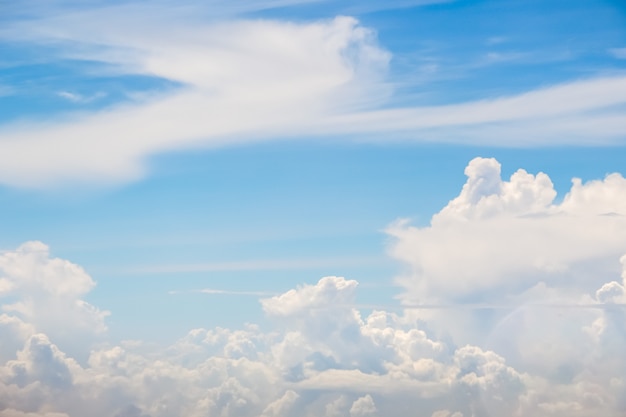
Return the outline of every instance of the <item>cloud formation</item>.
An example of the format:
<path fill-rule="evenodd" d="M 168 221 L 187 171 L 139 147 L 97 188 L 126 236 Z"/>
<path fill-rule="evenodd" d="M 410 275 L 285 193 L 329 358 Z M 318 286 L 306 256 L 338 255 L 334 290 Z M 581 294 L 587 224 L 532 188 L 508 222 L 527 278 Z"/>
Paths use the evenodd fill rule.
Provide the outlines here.
<path fill-rule="evenodd" d="M 181 416 L 268 417 L 403 416 L 415 414 L 436 417 L 563 417 L 622 416 L 626 410 L 626 362 L 622 353 L 626 344 L 626 247 L 621 232 L 625 179 L 614 173 L 602 180 L 585 183 L 576 180 L 567 196 L 558 204 L 548 175 L 517 171 L 507 182 L 501 179 L 498 161 L 477 157 L 466 168 L 468 179 L 458 196 L 433 217 L 430 227 L 416 228 L 401 222 L 390 227 L 396 241 L 391 251 L 410 267 L 400 281 L 408 299 L 433 299 L 457 303 L 486 296 L 511 304 L 509 310 L 465 310 L 459 321 L 465 332 L 455 332 L 455 323 L 444 313 L 410 308 L 399 314 L 379 309 L 365 312 L 355 307 L 358 281 L 333 275 L 260 301 L 273 327 L 265 331 L 252 324 L 240 329 L 191 329 L 186 336 L 167 347 L 155 347 L 140 342 L 92 343 L 71 344 L 60 330 L 96 337 L 105 332 L 105 313 L 80 301 L 95 284 L 83 269 L 68 261 L 52 257 L 46 244 L 31 241 L 0 256 L 1 299 L 4 312 L 0 317 L 0 417 L 62 417 L 168 417 Z M 452 242 L 446 258 L 449 264 L 461 263 L 464 275 L 457 275 L 455 267 L 434 263 L 444 242 Z M 575 222 L 591 227 L 592 248 L 576 242 L 581 236 Z M 538 307 L 547 299 L 569 305 L 586 302 L 595 308 Z M 473 242 L 468 248 L 479 261 L 456 251 L 454 241 Z M 552 257 L 542 264 L 534 258 L 538 253 Z M 430 248 L 431 256 L 422 259 L 424 248 Z M 516 256 L 506 256 L 505 245 Z M 502 235 L 517 237 L 523 245 Z M 561 267 L 547 267 L 552 260 Z M 601 222 L 612 221 L 610 229 Z"/>
<path fill-rule="evenodd" d="M 576 80 L 515 95 L 440 106 L 400 107 L 394 104 L 393 87 L 387 71 L 393 54 L 378 42 L 375 31 L 346 16 L 314 22 L 238 19 L 236 9 L 247 6 L 239 3 L 222 17 L 202 18 L 205 13 L 197 4 L 187 7 L 146 6 L 124 3 L 111 6 L 93 6 L 14 21 L 0 31 L 0 41 L 23 46 L 45 45 L 52 61 L 88 62 L 111 76 L 145 76 L 167 81 L 171 87 L 93 112 L 66 114 L 54 121 L 13 122 L 0 127 L 0 183 L 21 187 L 44 187 L 76 181 L 114 183 L 139 179 L 147 173 L 147 158 L 159 153 L 182 149 L 215 147 L 263 140 L 332 137 L 361 140 L 465 143 L 501 146 L 534 146 L 564 144 L 622 144 L 626 128 L 624 105 L 626 101 L 626 77 L 619 75 Z M 251 8 L 263 9 L 277 2 L 262 2 Z M 77 95 L 64 92 L 65 98 L 80 99 Z M 228 8 L 222 2 L 215 10 Z"/>
<path fill-rule="evenodd" d="M 1 161 L 0 178 L 14 185 L 34 185 L 67 180 L 77 176 L 96 181 L 126 180 L 142 175 L 145 157 L 156 152 L 193 146 L 213 146 L 272 135 L 291 134 L 329 110 L 329 104 L 340 107 L 363 102 L 355 97 L 369 95 L 360 80 L 377 78 L 378 69 L 387 66 L 388 54 L 377 46 L 372 32 L 362 27 L 352 18 L 343 17 L 332 20 L 307 24 L 266 21 L 240 21 L 202 26 L 181 27 L 165 34 L 158 19 L 140 27 L 131 19 L 78 14 L 41 21 L 33 32 L 17 28 L 15 33 L 29 33 L 37 39 L 55 39 L 63 45 L 62 52 L 66 58 L 100 61 L 114 66 L 123 73 L 149 75 L 180 83 L 178 90 L 92 114 L 72 116 L 66 121 L 32 127 L 17 125 L 5 127 L 0 135 L 1 154 L 8 156 Z M 113 32 L 107 21 L 117 21 Z"/>
<path fill-rule="evenodd" d="M 23 347 L 0 368 L 0 416 L 79 416 L 88 413 L 95 416 L 174 416 L 178 415 L 269 416 L 401 416 L 412 410 L 435 416 L 562 416 L 621 415 L 624 409 L 619 402 L 624 389 L 623 362 L 615 357 L 612 364 L 621 368 L 587 368 L 559 385 L 548 375 L 522 373 L 508 365 L 505 358 L 492 351 L 471 345 L 459 346 L 433 339 L 415 318 L 376 311 L 365 318 L 347 306 L 334 307 L 333 299 L 351 296 L 350 281 L 329 276 L 318 283 L 283 295 L 290 302 L 306 294 L 314 295 L 327 310 L 323 315 L 311 309 L 306 322 L 288 321 L 279 332 L 264 333 L 254 326 L 243 330 L 197 329 L 167 349 L 146 352 L 146 347 L 130 344 L 92 350 L 87 365 L 81 365 L 65 354 L 44 334 L 34 333 L 25 337 Z M 340 318 L 324 335 L 310 330 L 310 326 L 327 327 L 331 316 Z M 598 333 L 608 336 L 604 327 Z M 591 327 L 599 327 L 598 323 L 590 322 Z M 280 303 L 276 297 L 271 303 Z"/>
<path fill-rule="evenodd" d="M 477 158 L 470 162 L 465 171 L 468 178 L 460 194 L 431 219 L 431 226 L 418 228 L 402 220 L 390 226 L 387 231 L 394 238 L 389 254 L 407 265 L 408 273 L 397 281 L 407 289 L 406 301 L 446 301 L 463 299 L 474 302 L 486 301 L 493 289 L 503 290 L 499 294 L 506 296 L 528 291 L 540 283 L 553 287 L 560 287 L 588 292 L 605 282 L 608 274 L 615 272 L 618 265 L 616 261 L 626 249 L 626 179 L 616 173 L 584 184 L 578 179 L 573 180 L 572 187 L 560 203 L 555 202 L 556 192 L 548 176 L 543 173 L 531 174 L 520 168 L 508 181 L 500 179 L 500 165 L 495 159 Z"/>
<path fill-rule="evenodd" d="M 23 244 L 14 251 L 9 251 L 0 255 L 0 297 L 3 301 L 1 307 L 3 324 L 14 330 L 13 337 L 34 331 L 44 333 L 55 339 L 56 343 L 75 353 L 80 348 L 84 348 L 94 341 L 96 337 L 106 331 L 105 318 L 110 313 L 101 310 L 83 300 L 84 296 L 95 287 L 95 282 L 81 267 L 66 260 L 51 257 L 48 246 L 40 242 L 35 241 Z M 14 348 L 15 344 L 7 343 L 1 346 L 5 349 Z"/>

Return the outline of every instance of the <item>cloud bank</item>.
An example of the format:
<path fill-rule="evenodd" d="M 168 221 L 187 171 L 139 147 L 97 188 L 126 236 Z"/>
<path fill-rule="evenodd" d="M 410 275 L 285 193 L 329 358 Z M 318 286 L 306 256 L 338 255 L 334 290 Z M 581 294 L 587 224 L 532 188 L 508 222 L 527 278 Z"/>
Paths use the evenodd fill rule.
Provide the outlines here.
<path fill-rule="evenodd" d="M 458 303 L 478 299 L 510 304 L 507 311 L 464 310 L 463 332 L 454 332 L 456 317 L 428 310 L 408 309 L 400 314 L 379 310 L 365 312 L 355 308 L 358 281 L 331 276 L 260 301 L 274 328 L 264 331 L 252 324 L 240 329 L 195 329 L 165 349 L 130 341 L 106 345 L 63 338 L 63 330 L 102 335 L 106 313 L 80 300 L 95 286 L 93 280 L 76 264 L 52 257 L 44 244 L 30 241 L 0 257 L 0 291 L 3 312 L 0 316 L 0 416 L 60 417 L 92 415 L 97 417 L 240 416 L 419 416 L 446 417 L 548 416 L 557 417 L 623 416 L 626 411 L 626 361 L 622 353 L 626 344 L 626 243 L 623 239 L 624 188 L 626 180 L 618 174 L 584 184 L 575 179 L 570 193 L 558 204 L 548 175 L 517 171 L 507 182 L 501 179 L 498 161 L 478 157 L 465 168 L 468 178 L 459 195 L 433 217 L 430 227 L 416 228 L 400 222 L 390 227 L 393 254 L 408 265 L 407 274 L 399 278 L 407 301 L 434 300 Z M 542 307 L 538 304 L 557 300 L 560 306 Z M 85 353 L 83 360 L 70 353 L 73 349 Z M 595 308 L 575 308 L 585 302 Z"/>

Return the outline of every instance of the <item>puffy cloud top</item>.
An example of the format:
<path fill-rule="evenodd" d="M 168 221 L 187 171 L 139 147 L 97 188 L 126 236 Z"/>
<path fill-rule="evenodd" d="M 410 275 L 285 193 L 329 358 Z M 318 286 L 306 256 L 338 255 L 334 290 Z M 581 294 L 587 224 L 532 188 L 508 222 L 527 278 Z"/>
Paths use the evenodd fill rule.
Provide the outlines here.
<path fill-rule="evenodd" d="M 619 174 L 608 175 L 605 179 L 583 183 L 575 179 L 572 187 L 559 205 L 554 203 L 556 193 L 548 176 L 542 172 L 534 175 L 520 169 L 506 182 L 500 178 L 500 165 L 494 158 L 476 158 L 469 163 L 465 171 L 467 180 L 459 195 L 433 217 L 430 227 L 416 228 L 404 221 L 397 222 L 388 228 L 389 234 L 395 238 L 390 247 L 391 255 L 407 264 L 410 270 L 397 281 L 408 290 L 405 298 L 410 301 L 446 298 L 468 298 L 475 301 L 498 303 L 504 297 L 542 283 L 558 285 L 586 292 L 606 282 L 606 277 L 599 275 L 589 278 L 590 270 L 615 271 L 616 259 L 626 251 L 626 180 Z"/>
<path fill-rule="evenodd" d="M 331 277 L 322 278 L 317 285 L 305 285 L 297 289 L 290 290 L 283 294 L 262 301 L 263 307 L 266 313 L 272 316 L 287 316 L 296 315 L 311 309 L 322 309 L 330 307 L 345 306 L 353 302 L 356 288 L 358 284 L 356 280 L 347 280 L 342 277 Z"/>
<path fill-rule="evenodd" d="M 433 224 L 441 223 L 451 220 L 476 220 L 501 215 L 518 215 L 541 212 L 548 210 L 556 195 L 552 182 L 546 174 L 540 172 L 535 176 L 521 169 L 516 172 L 511 176 L 510 181 L 501 181 L 501 164 L 493 158 L 474 158 L 465 169 L 465 174 L 468 178 L 459 196 L 454 199 L 439 213 L 433 217 Z"/>
<path fill-rule="evenodd" d="M 626 412 L 626 228 L 622 209 L 624 179 L 617 174 L 590 183 L 577 182 L 561 204 L 554 204 L 554 189 L 545 173 L 533 175 L 519 169 L 507 182 L 500 178 L 500 166 L 494 159 L 473 159 L 466 169 L 468 179 L 460 193 L 424 229 L 403 222 L 389 228 L 395 239 L 392 254 L 407 264 L 407 274 L 400 278 L 407 300 L 440 299 L 453 313 L 459 302 L 481 300 L 486 304 L 475 310 L 468 307 L 453 315 L 447 310 L 412 309 L 400 313 L 379 310 L 366 313 L 355 308 L 357 281 L 332 275 L 260 301 L 276 327 L 267 332 L 252 324 L 243 329 L 195 329 L 166 349 L 140 343 L 93 344 L 94 337 L 105 332 L 105 313 L 81 300 L 96 284 L 82 268 L 66 260 L 51 257 L 48 247 L 40 242 L 29 242 L 0 256 L 2 314 L 0 314 L 0 417 L 402 417 L 417 410 L 427 417 L 622 417 Z M 84 362 L 75 357 L 73 349 L 89 357 Z M 500 303 L 499 308 L 490 308 L 487 301 Z M 617 259 L 621 256 L 621 279 Z"/>
<path fill-rule="evenodd" d="M 96 285 L 89 275 L 79 266 L 68 261 L 57 258 L 50 258 L 49 247 L 41 242 L 33 241 L 23 244 L 14 251 L 10 251 L 0 255 L 0 296 L 23 290 L 31 292 L 44 292 L 53 296 L 64 297 L 76 297 L 86 294 Z"/>
<path fill-rule="evenodd" d="M 81 299 L 95 286 L 95 282 L 82 267 L 63 259 L 51 257 L 48 245 L 34 241 L 23 244 L 13 251 L 8 251 L 0 255 L 0 301 L 4 301 L 1 309 L 15 315 L 13 320 L 23 320 L 22 326 L 31 326 L 38 331 L 55 337 L 57 342 L 67 348 L 92 341 L 93 332 L 100 333 L 105 331 L 104 319 L 109 313 L 100 310 Z"/>

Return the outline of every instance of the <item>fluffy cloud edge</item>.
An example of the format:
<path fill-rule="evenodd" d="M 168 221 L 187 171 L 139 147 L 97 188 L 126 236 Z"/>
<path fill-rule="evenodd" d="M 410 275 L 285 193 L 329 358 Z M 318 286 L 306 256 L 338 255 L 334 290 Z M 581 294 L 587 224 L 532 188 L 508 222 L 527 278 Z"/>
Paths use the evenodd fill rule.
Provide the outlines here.
<path fill-rule="evenodd" d="M 501 286 L 499 281 L 487 282 L 488 294 L 512 306 L 504 311 L 465 309 L 456 315 L 410 308 L 398 314 L 383 310 L 365 312 L 356 308 L 358 281 L 331 276 L 260 301 L 274 327 L 266 332 L 253 324 L 243 329 L 197 329 L 165 349 L 131 342 L 104 346 L 82 338 L 78 348 L 88 359 L 80 361 L 67 348 L 61 329 L 70 330 L 73 335 L 105 332 L 105 313 L 81 300 L 96 284 L 80 266 L 52 256 L 46 244 L 33 241 L 0 255 L 0 274 L 4 300 L 11 299 L 10 307 L 0 317 L 0 415 L 8 417 L 49 417 L 93 415 L 97 417 L 153 417 L 219 415 L 227 417 L 402 416 L 412 409 L 434 417 L 493 417 L 503 415 L 560 417 L 621 416 L 626 410 L 626 362 L 621 353 L 626 345 L 626 257 L 619 228 L 595 228 L 594 232 L 608 240 L 587 261 L 585 275 L 565 281 L 547 279 L 561 269 L 541 266 L 548 275 L 533 278 L 530 288 Z M 458 196 L 436 215 L 428 228 L 415 228 L 405 224 L 395 238 L 410 246 L 423 238 L 434 248 L 463 233 L 480 231 L 484 245 L 502 250 L 502 241 L 483 232 L 487 228 L 533 234 L 546 229 L 548 220 L 559 225 L 553 231 L 562 245 L 571 245 L 578 235 L 569 233 L 572 221 L 610 221 L 612 226 L 622 224 L 626 179 L 616 174 L 585 183 L 576 180 L 563 202 L 554 204 L 555 194 L 548 176 L 519 170 L 507 181 L 502 181 L 497 160 L 481 158 L 471 161 L 466 170 L 468 179 Z M 540 309 L 527 302 L 556 298 L 563 303 L 594 303 L 594 308 Z M 507 248 L 515 253 L 497 268 L 520 269 L 517 255 L 528 255 L 520 245 Z M 420 275 L 402 282 L 410 295 L 421 289 Z M 604 273 L 603 257 L 621 265 L 621 272 L 613 268 L 614 275 Z M 410 257 L 408 264 L 423 274 L 422 258 Z M 448 244 L 449 263 L 458 262 Z M 563 254 L 581 254 L 568 246 Z M 523 264 L 537 265 L 522 256 Z M 454 332 L 455 326 L 464 328 L 465 332 Z"/>

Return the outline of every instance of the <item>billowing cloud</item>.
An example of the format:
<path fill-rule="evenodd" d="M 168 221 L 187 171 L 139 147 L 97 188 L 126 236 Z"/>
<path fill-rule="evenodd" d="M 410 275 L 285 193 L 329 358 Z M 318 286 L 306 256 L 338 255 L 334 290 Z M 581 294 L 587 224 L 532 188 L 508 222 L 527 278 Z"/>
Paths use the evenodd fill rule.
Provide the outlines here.
<path fill-rule="evenodd" d="M 92 306 L 83 309 L 81 300 L 95 284 L 82 268 L 66 260 L 51 257 L 48 247 L 38 242 L 27 243 L 1 256 L 3 313 L 0 317 L 0 416 L 59 417 L 173 417 L 177 416 L 270 417 L 402 416 L 414 414 L 437 417 L 562 417 L 623 416 L 626 411 L 625 309 L 626 259 L 622 236 L 624 178 L 615 174 L 584 184 L 578 180 L 560 203 L 555 202 L 555 193 L 547 175 L 518 171 L 507 181 L 501 180 L 498 161 L 480 158 L 471 161 L 467 169 L 468 180 L 458 196 L 433 217 L 430 227 L 416 228 L 403 223 L 391 226 L 396 240 L 391 250 L 410 267 L 401 280 L 408 301 L 432 300 L 453 307 L 456 303 L 481 301 L 480 308 L 462 310 L 461 315 L 450 316 L 447 310 L 421 310 L 413 306 L 400 314 L 379 310 L 365 312 L 356 308 L 358 281 L 332 275 L 260 301 L 273 327 L 266 331 L 252 324 L 240 329 L 195 329 L 167 348 L 144 345 L 140 342 L 105 345 L 86 342 L 68 349 L 59 326 L 90 336 L 106 333 L 104 314 Z M 577 222 L 589 228 L 590 247 L 576 241 L 583 238 Z M 464 255 L 459 242 L 467 244 L 478 261 Z M 447 258 L 437 252 L 449 244 Z M 439 256 L 453 266 L 435 263 Z M 535 262 L 539 254 L 546 256 L 547 262 Z M 466 274 L 456 274 L 458 263 Z M 420 252 L 430 249 L 430 258 Z M 560 267 L 544 267 L 552 262 Z"/>
<path fill-rule="evenodd" d="M 616 352 L 626 346 L 623 272 L 621 281 L 612 279 L 625 269 L 626 235 L 626 180 L 619 174 L 609 174 L 604 179 L 586 182 L 576 179 L 560 203 L 549 177 L 543 173 L 531 174 L 520 168 L 507 182 L 500 177 L 500 165 L 495 159 L 475 158 L 466 167 L 467 181 L 459 194 L 434 216 L 429 227 L 413 227 L 405 219 L 397 222 L 388 229 L 393 238 L 389 252 L 405 264 L 406 269 L 397 282 L 406 289 L 402 297 L 407 304 L 436 303 L 453 306 L 467 304 L 476 308 L 467 310 L 449 309 L 423 311 L 422 316 L 433 328 L 444 329 L 456 339 L 479 344 L 502 355 L 513 368 L 524 374 L 524 394 L 518 400 L 520 409 L 533 410 L 541 415 L 558 415 L 565 412 L 593 415 L 589 410 L 592 403 L 624 408 L 609 392 L 622 390 L 619 374 L 625 363 Z M 575 391 L 562 390 L 548 397 L 537 389 L 543 384 L 548 387 L 576 384 Z M 576 393 L 588 392 L 583 401 L 576 400 Z M 495 412 L 498 416 L 511 413 Z"/>
<path fill-rule="evenodd" d="M 79 266 L 63 259 L 51 257 L 48 246 L 40 242 L 34 241 L 25 243 L 13 251 L 6 251 L 0 255 L 0 298 L 3 302 L 1 308 L 5 314 L 0 316 L 0 322 L 14 330 L 12 335 L 24 335 L 27 328 L 49 335 L 66 348 L 91 341 L 94 336 L 101 334 L 106 330 L 104 319 L 109 313 L 98 309 L 82 299 L 96 284 L 91 277 Z"/>
<path fill-rule="evenodd" d="M 468 178 L 460 194 L 434 216 L 430 226 L 417 228 L 402 220 L 389 227 L 388 233 L 395 238 L 390 248 L 390 254 L 408 266 L 407 274 L 399 278 L 398 282 L 407 289 L 406 301 L 458 300 L 499 303 L 506 300 L 507 296 L 517 295 L 543 284 L 582 294 L 594 290 L 607 281 L 609 274 L 618 272 L 620 256 L 626 251 L 626 180 L 619 174 L 608 175 L 604 180 L 591 181 L 585 184 L 574 178 L 572 187 L 561 203 L 555 202 L 556 193 L 548 176 L 544 173 L 532 174 L 520 169 L 507 181 L 501 179 L 499 163 L 495 159 L 476 158 L 470 162 L 465 171 Z M 496 289 L 498 298 L 493 298 Z"/>
<path fill-rule="evenodd" d="M 355 400 L 350 409 L 350 417 L 362 417 L 375 416 L 377 413 L 377 409 L 373 400 L 370 395 L 366 395 Z"/>
<path fill-rule="evenodd" d="M 0 367 L 0 416 L 74 416 L 149 417 L 187 415 L 258 416 L 402 416 L 412 409 L 432 416 L 589 416 L 593 415 L 620 416 L 624 409 L 619 402 L 624 389 L 622 360 L 620 369 L 581 369 L 574 377 L 556 384 L 549 375 L 520 372 L 509 365 L 504 357 L 492 351 L 469 345 L 457 347 L 428 335 L 412 317 L 377 311 L 362 320 L 358 312 L 351 310 L 352 323 L 344 318 L 327 337 L 312 334 L 306 327 L 317 319 L 313 313 L 306 324 L 291 322 L 286 329 L 264 333 L 254 326 L 236 331 L 221 329 L 211 330 L 197 329 L 167 349 L 146 352 L 146 347 L 132 345 L 93 349 L 87 364 L 82 365 L 66 355 L 44 334 L 34 333 L 27 337 L 22 348 Z M 345 305 L 334 306 L 333 302 L 343 291 L 346 299 L 351 297 L 350 281 L 330 276 L 313 285 L 283 294 L 283 300 L 304 299 L 305 293 L 317 297 L 316 307 L 323 307 L 336 315 L 346 309 Z M 359 345 L 367 348 L 353 350 L 350 357 L 342 355 L 345 344 L 354 339 L 354 331 L 359 335 Z M 289 361 L 287 345 L 292 350 L 302 349 L 305 354 Z M 303 338 L 306 344 L 298 344 L 297 338 Z M 345 338 L 342 345 L 333 339 Z M 311 306 L 304 302 L 301 311 Z M 277 303 L 278 297 L 265 303 Z"/>

